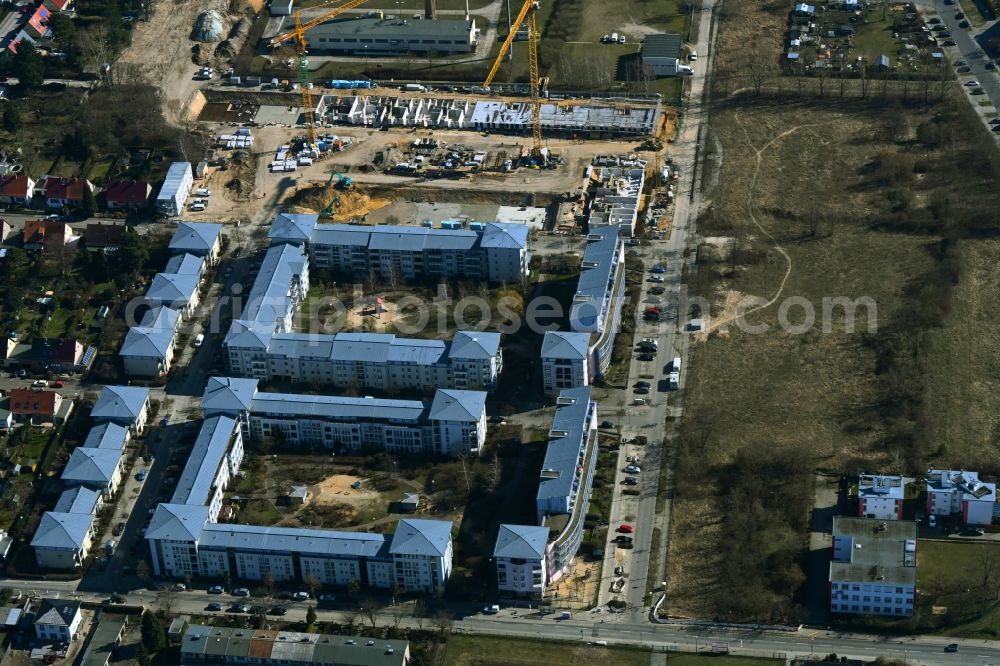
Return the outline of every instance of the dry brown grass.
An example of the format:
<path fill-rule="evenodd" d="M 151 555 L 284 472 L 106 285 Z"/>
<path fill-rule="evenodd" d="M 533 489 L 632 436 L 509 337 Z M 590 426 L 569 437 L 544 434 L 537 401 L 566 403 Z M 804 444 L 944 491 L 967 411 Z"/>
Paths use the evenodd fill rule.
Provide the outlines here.
<path fill-rule="evenodd" d="M 997 204 L 989 169 L 976 149 L 977 136 L 956 116 L 957 138 L 940 150 L 915 146 L 914 129 L 939 109 L 894 109 L 907 119 L 898 141 L 887 139 L 888 108 L 859 100 L 835 104 L 806 98 L 801 101 L 723 101 L 713 113 L 711 125 L 721 144 L 721 173 L 698 231 L 707 236 L 736 236 L 747 250 L 744 263 L 731 272 L 717 264 L 691 277 L 694 291 L 708 295 L 721 309 L 733 291 L 769 299 L 799 297 L 813 304 L 819 317 L 822 297 L 871 297 L 877 304 L 878 325 L 884 332 L 901 312 L 914 308 L 913 287 L 935 268 L 937 235 L 883 231 L 876 226 L 891 213 L 885 187 L 869 187 L 871 165 L 880 158 L 918 161 L 925 174 L 904 174 L 905 188 L 912 189 L 914 211 L 946 195 L 967 210 L 954 212 L 960 225 L 968 213 Z M 760 506 L 776 515 L 764 540 L 775 543 L 776 560 L 758 559 L 746 578 L 761 574 L 794 582 L 789 590 L 773 579 L 762 586 L 735 591 L 718 581 L 726 544 L 741 527 L 724 514 L 732 462 L 740 455 L 767 462 L 805 450 L 814 466 L 846 470 L 904 469 L 913 462 L 898 435 L 881 416 L 880 405 L 885 399 L 885 378 L 878 375 L 878 360 L 861 315 L 856 332 L 846 332 L 843 311 L 835 311 L 829 334 L 820 331 L 820 321 L 804 335 L 782 331 L 776 305 L 751 315 L 748 323 L 770 325 L 768 333 L 752 335 L 733 327 L 692 344 L 692 372 L 688 376 L 668 565 L 668 611 L 679 615 L 741 619 L 793 621 L 799 617 L 801 570 L 784 556 L 802 551 L 805 536 L 798 528 L 810 502 L 774 507 L 762 496 Z M 937 437 L 947 443 L 936 459 L 950 462 L 978 448 L 977 463 L 996 458 L 997 395 L 995 342 L 989 339 L 999 284 L 989 262 L 998 247 L 996 241 L 968 240 L 961 242 L 968 279 L 963 281 L 953 301 L 953 315 L 941 331 L 931 333 L 930 358 L 942 359 L 929 381 L 922 410 Z M 720 67 L 733 76 L 740 53 L 746 56 L 740 29 L 723 35 Z M 732 606 L 731 598 L 745 592 L 761 599 L 757 609 Z M 761 478 L 762 488 L 795 480 Z M 791 309 L 790 320 L 800 322 L 802 309 Z M 739 15 L 752 10 L 740 4 Z"/>

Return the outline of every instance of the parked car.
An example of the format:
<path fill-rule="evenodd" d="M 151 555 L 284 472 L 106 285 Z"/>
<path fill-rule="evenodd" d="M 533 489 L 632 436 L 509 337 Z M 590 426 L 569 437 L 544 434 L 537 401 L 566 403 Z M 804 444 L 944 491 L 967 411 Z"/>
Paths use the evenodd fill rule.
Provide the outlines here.
<path fill-rule="evenodd" d="M 638 395 L 646 395 L 650 393 L 649 387 L 642 386 L 634 388 L 634 393 Z"/>
<path fill-rule="evenodd" d="M 218 603 L 210 603 L 206 606 L 206 610 L 209 611 L 217 612 L 222 610 L 222 605 Z"/>
<path fill-rule="evenodd" d="M 649 289 L 649 294 L 654 295 L 661 295 L 665 293 L 665 287 L 656 286 Z"/>
<path fill-rule="evenodd" d="M 245 604 L 239 603 L 231 606 L 228 612 L 237 613 L 245 613 L 249 612 L 249 607 Z"/>
<path fill-rule="evenodd" d="M 223 586 L 219 585 L 215 585 L 208 588 L 207 592 L 210 594 L 223 594 L 224 590 Z"/>
<path fill-rule="evenodd" d="M 649 353 L 643 353 L 637 356 L 637 358 L 641 361 L 653 361 L 655 357 L 654 356 L 653 354 Z"/>
<path fill-rule="evenodd" d="M 635 383 L 634 387 L 637 388 L 649 388 L 651 384 L 647 381 L 642 380 L 644 381 L 639 381 Z"/>
<path fill-rule="evenodd" d="M 661 274 L 666 272 L 666 268 L 661 265 L 657 264 L 658 265 L 654 265 L 651 269 L 651 273 L 657 274 Z"/>
<path fill-rule="evenodd" d="M 48 381 L 39 379 L 32 382 L 31 386 L 38 388 L 44 388 L 48 387 Z"/>
<path fill-rule="evenodd" d="M 957 653 L 959 650 L 959 645 L 956 643 L 952 643 L 947 645 L 944 649 L 944 651 L 949 652 Z"/>
<path fill-rule="evenodd" d="M 174 590 L 179 592 L 184 591 L 188 590 L 187 589 L 186 585 L 183 583 L 175 583 L 173 587 Z"/>
<path fill-rule="evenodd" d="M 51 387 L 54 388 L 63 388 L 64 386 L 64 382 L 60 380 L 55 380 L 57 381 L 52 382 Z"/>
<path fill-rule="evenodd" d="M 956 12 L 954 18 L 957 20 L 961 20 L 965 18 L 964 13 L 960 12 Z"/>
<path fill-rule="evenodd" d="M 630 534 L 634 532 L 634 527 L 626 523 L 623 523 L 619 526 L 617 531 L 626 534 Z"/>
<path fill-rule="evenodd" d="M 653 275 L 650 279 L 651 282 L 658 283 L 664 283 L 665 279 L 660 275 Z"/>
<path fill-rule="evenodd" d="M 624 468 L 625 473 L 633 474 L 640 473 L 642 469 L 632 463 Z"/>
<path fill-rule="evenodd" d="M 237 588 L 232 591 L 232 596 L 242 597 L 246 597 L 250 596 L 250 591 L 246 588 Z"/>
<path fill-rule="evenodd" d="M 636 486 L 639 482 L 637 478 L 633 477 L 626 477 L 622 480 L 623 485 L 632 486 Z"/>
<path fill-rule="evenodd" d="M 296 592 L 292 595 L 292 599 L 299 601 L 309 600 L 310 594 L 304 591 L 300 591 Z"/>
<path fill-rule="evenodd" d="M 283 616 L 287 613 L 287 609 L 281 606 L 276 606 L 268 610 L 267 614 L 281 616 Z"/>
<path fill-rule="evenodd" d="M 960 21 L 958 25 L 962 29 L 967 29 L 970 27 L 970 23 L 968 21 L 964 20 Z"/>
<path fill-rule="evenodd" d="M 115 525 L 113 532 L 113 536 L 120 536 L 123 532 L 125 528 L 125 522 L 120 522 Z"/>
<path fill-rule="evenodd" d="M 483 610 L 483 614 L 493 615 L 499 613 L 500 609 L 499 605 L 494 605 L 486 606 Z"/>
<path fill-rule="evenodd" d="M 602 428 L 609 429 L 613 429 L 616 425 L 612 422 L 607 420 L 601 422 L 600 427 Z"/>
<path fill-rule="evenodd" d="M 936 528 L 937 526 L 937 516 L 935 515 L 930 515 L 928 518 L 928 526 L 932 528 Z"/>
<path fill-rule="evenodd" d="M 989 61 L 984 64 L 985 69 L 989 70 L 993 70 L 996 68 L 996 64 L 992 61 Z"/>
<path fill-rule="evenodd" d="M 336 600 L 336 595 L 328 593 L 324 593 L 319 596 L 320 601 L 328 602 L 332 602 Z"/>
<path fill-rule="evenodd" d="M 505 422 L 504 416 L 500 416 L 496 415 L 498 416 L 492 416 L 488 419 L 490 423 L 501 424 Z"/>

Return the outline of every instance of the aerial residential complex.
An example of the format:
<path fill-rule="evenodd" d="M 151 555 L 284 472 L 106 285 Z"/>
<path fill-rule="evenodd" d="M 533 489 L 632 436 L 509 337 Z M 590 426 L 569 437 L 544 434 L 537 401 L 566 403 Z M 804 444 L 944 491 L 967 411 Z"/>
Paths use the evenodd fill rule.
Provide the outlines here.
<path fill-rule="evenodd" d="M 368 56 L 398 55 L 433 52 L 439 55 L 447 55 L 474 52 L 478 41 L 479 31 L 474 20 L 424 19 L 372 16 L 361 16 L 323 23 L 307 33 L 307 39 L 310 50 Z"/>
<path fill-rule="evenodd" d="M 981 481 L 977 472 L 961 470 L 933 470 L 928 470 L 926 478 L 927 502 L 927 510 L 929 514 L 939 516 L 960 515 L 962 523 L 968 525 L 991 525 L 995 514 L 999 512 L 996 491 L 996 484 Z"/>
<path fill-rule="evenodd" d="M 276 581 L 315 579 L 322 584 L 345 585 L 352 581 L 375 588 L 427 592 L 441 591 L 452 569 L 451 522 L 426 520 L 401 520 L 393 535 L 300 528 L 217 523 L 224 489 L 236 474 L 243 454 L 242 426 L 248 415 L 253 429 L 255 403 L 261 399 L 267 404 L 311 397 L 255 393 L 254 381 L 213 378 L 206 389 L 204 410 L 206 418 L 170 502 L 157 505 L 146 534 L 155 574 L 181 578 L 189 576 L 221 577 L 226 575 L 249 580 L 261 580 L 268 574 Z M 463 411 L 458 402 L 442 398 L 438 407 L 444 417 L 459 418 L 451 410 Z M 297 417 L 287 412 L 283 425 L 291 425 Z M 347 427 L 363 428 L 353 415 Z M 387 437 L 401 436 L 403 429 L 394 429 Z M 376 406 L 367 412 L 388 411 L 384 406 Z M 439 433 L 447 430 L 451 423 L 440 426 Z"/>
<path fill-rule="evenodd" d="M 833 522 L 833 555 L 829 570 L 830 610 L 837 613 L 906 617 L 913 614 L 917 572 L 917 529 L 914 521 L 888 520 L 835 516 Z"/>
<path fill-rule="evenodd" d="M 619 332 L 625 289 L 624 266 L 624 246 L 615 227 L 602 227 L 590 233 L 582 261 L 580 278 L 570 311 L 570 327 L 573 332 L 588 334 L 589 338 L 586 356 L 581 359 L 583 344 L 582 337 L 554 331 L 545 333 L 542 351 L 542 366 L 543 382 L 546 393 L 552 395 L 562 388 L 588 385 L 602 376 L 609 366 L 615 338 Z"/>
<path fill-rule="evenodd" d="M 590 387 L 562 390 L 557 400 L 536 496 L 537 526 L 502 525 L 494 549 L 494 562 L 499 590 L 510 595 L 540 597 L 547 583 L 562 578 L 563 570 L 577 553 L 583 537 L 585 517 L 588 510 L 598 453 L 597 420 L 597 404 L 592 400 Z"/>

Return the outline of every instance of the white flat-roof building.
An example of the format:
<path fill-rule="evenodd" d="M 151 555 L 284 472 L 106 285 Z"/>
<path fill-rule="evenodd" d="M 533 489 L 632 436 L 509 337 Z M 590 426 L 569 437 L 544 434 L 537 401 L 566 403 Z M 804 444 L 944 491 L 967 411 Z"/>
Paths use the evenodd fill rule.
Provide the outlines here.
<path fill-rule="evenodd" d="M 886 520 L 835 516 L 833 524 L 833 554 L 829 569 L 830 611 L 837 613 L 907 617 L 913 614 L 917 571 L 917 529 L 914 521 Z"/>
<path fill-rule="evenodd" d="M 903 516 L 903 505 L 907 480 L 900 476 L 861 474 L 859 478 L 858 496 L 859 500 L 859 517 L 886 520 L 901 520 Z"/>
<path fill-rule="evenodd" d="M 951 515 L 961 515 L 962 523 L 968 525 L 988 525 L 992 523 L 997 504 L 996 484 L 981 481 L 977 472 L 961 470 L 933 470 L 928 470 L 926 478 L 927 502 L 927 510 L 930 515 L 944 516 Z"/>

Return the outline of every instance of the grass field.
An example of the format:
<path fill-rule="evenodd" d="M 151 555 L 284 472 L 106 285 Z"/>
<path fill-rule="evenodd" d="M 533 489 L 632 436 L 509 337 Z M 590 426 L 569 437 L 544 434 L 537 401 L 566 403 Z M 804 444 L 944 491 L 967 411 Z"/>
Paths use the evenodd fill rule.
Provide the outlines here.
<path fill-rule="evenodd" d="M 577 643 L 453 635 L 448 640 L 441 666 L 573 666 L 580 664 L 612 663 L 616 666 L 649 666 L 651 659 L 651 651 L 646 649 L 619 647 L 599 647 Z M 761 666 L 778 662 L 773 660 L 716 656 L 712 657 L 670 653 L 666 661 L 671 666 Z"/>
<path fill-rule="evenodd" d="M 996 436 L 1000 431 L 1000 351 L 996 337 L 988 333 L 997 326 L 996 298 L 1000 291 L 1000 276 L 995 269 L 995 258 L 1000 250 L 1000 241 L 993 239 L 965 240 L 962 245 L 962 280 L 955 290 L 950 314 L 943 327 L 930 333 L 930 344 L 937 362 L 929 368 L 929 380 L 935 390 L 928 396 L 929 412 L 935 416 L 928 421 L 929 438 L 941 442 L 944 457 L 971 469 L 989 470 L 996 474 L 999 450 Z"/>
<path fill-rule="evenodd" d="M 680 441 L 667 579 L 671 612 L 697 617 L 796 621 L 807 605 L 825 602 L 806 598 L 801 558 L 813 488 L 808 478 L 816 467 L 847 471 L 874 469 L 918 473 L 932 465 L 997 467 L 993 343 L 982 336 L 995 327 L 989 305 L 999 294 L 988 264 L 996 249 L 995 156 L 977 146 L 987 142 L 984 131 L 970 120 L 966 103 L 952 90 L 942 102 L 925 106 L 888 99 L 829 99 L 817 95 L 731 98 L 726 93 L 745 84 L 746 61 L 761 52 L 779 57 L 780 39 L 753 40 L 750 32 L 781 36 L 788 6 L 769 2 L 724 6 L 716 66 L 719 77 L 708 146 L 717 169 L 698 228 L 701 235 L 736 239 L 736 258 L 713 260 L 701 252 L 698 271 L 686 278 L 693 292 L 708 297 L 716 324 L 736 314 L 734 304 L 749 294 L 771 304 L 744 317 L 747 324 L 766 326 L 754 333 L 731 322 L 704 339 L 693 339 Z M 823 298 L 869 299 L 873 309 L 859 308 L 852 330 L 842 308 L 823 309 Z"/>
<path fill-rule="evenodd" d="M 1000 599 L 997 594 L 1000 583 L 1000 544 L 983 542 L 977 543 L 954 539 L 947 542 L 937 541 L 923 541 L 919 543 L 918 560 L 918 584 L 920 591 L 920 622 L 922 626 L 937 629 L 947 635 L 971 638 L 996 638 L 1000 633 Z M 936 606 L 938 613 L 931 612 Z"/>

